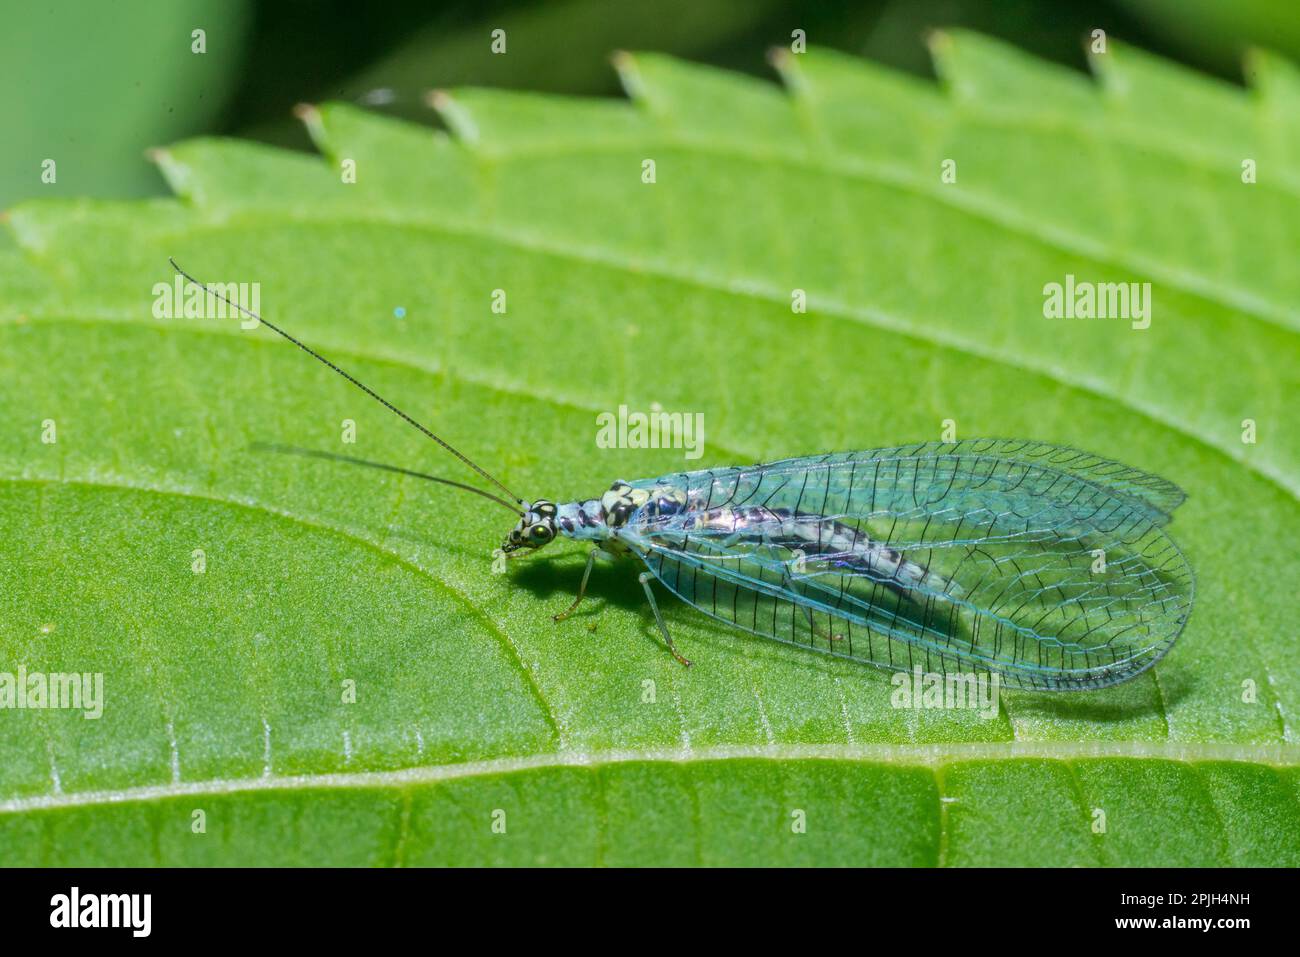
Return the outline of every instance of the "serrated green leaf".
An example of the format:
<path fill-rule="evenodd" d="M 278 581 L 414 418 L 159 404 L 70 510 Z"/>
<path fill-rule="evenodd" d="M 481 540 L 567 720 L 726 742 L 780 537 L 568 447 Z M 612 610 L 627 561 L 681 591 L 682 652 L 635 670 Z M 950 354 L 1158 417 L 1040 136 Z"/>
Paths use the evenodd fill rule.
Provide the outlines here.
<path fill-rule="evenodd" d="M 467 863 L 1278 864 L 1300 863 L 1294 601 L 1300 455 L 1285 418 L 1298 392 L 1296 84 L 1289 65 L 1257 59 L 1258 94 L 1229 90 L 1112 43 L 1099 85 L 973 35 L 936 36 L 940 89 L 825 52 L 777 59 L 789 90 L 649 55 L 617 60 L 633 102 L 593 102 L 465 89 L 437 99 L 452 136 L 332 104 L 305 113 L 323 159 L 224 140 L 190 140 L 158 155 L 176 201 L 35 203 L 11 211 L 12 239 L 0 251 L 0 514 L 0 667 L 103 673 L 106 705 L 99 721 L 60 710 L 0 710 L 0 859 L 26 863 Z M 963 435 L 1021 435 L 1079 446 L 1173 478 L 1190 493 L 1170 528 L 1197 571 L 1197 609 L 1169 657 L 1133 682 L 1089 695 L 1006 694 L 1000 714 L 892 708 L 889 676 L 733 633 L 666 602 L 669 624 L 696 668 L 685 672 L 662 650 L 631 567 L 598 567 L 588 605 L 556 626 L 582 572 L 582 552 L 557 548 L 493 576 L 488 556 L 512 522 L 489 504 L 396 476 L 249 452 L 255 441 L 339 450 L 460 478 L 454 460 L 274 335 L 228 320 L 154 319 L 154 284 L 171 282 L 168 255 L 207 280 L 260 282 L 262 311 L 423 420 L 529 497 L 592 497 L 613 481 L 682 469 L 683 450 L 599 449 L 595 415 L 622 405 L 705 413 L 705 466 L 935 438 L 945 418 Z M 1065 278 L 1153 283 L 1153 323 L 1044 319 L 1043 286 Z M 1241 159 L 1257 160 L 1258 183 L 1242 183 Z M 343 420 L 356 422 L 357 444 L 340 446 Z M 791 313 L 794 289 L 807 291 L 808 313 Z M 957 160 L 957 183 L 940 181 L 943 160 Z M 494 289 L 507 291 L 507 314 L 490 310 Z M 1256 421 L 1258 442 L 1242 443 L 1243 418 Z"/>

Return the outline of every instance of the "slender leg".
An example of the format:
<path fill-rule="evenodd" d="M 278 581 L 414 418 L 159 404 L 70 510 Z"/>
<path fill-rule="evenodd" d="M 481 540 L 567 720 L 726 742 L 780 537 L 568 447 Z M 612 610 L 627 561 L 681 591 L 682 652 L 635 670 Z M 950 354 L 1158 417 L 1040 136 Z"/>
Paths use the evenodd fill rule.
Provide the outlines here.
<path fill-rule="evenodd" d="M 840 641 L 844 637 L 840 634 L 827 634 L 820 629 L 817 625 L 812 610 L 806 607 L 803 608 L 808 620 L 810 630 L 814 636 L 821 637 L 829 641 Z M 783 577 L 786 587 L 794 592 L 793 580 L 788 572 L 783 572 Z"/>
<path fill-rule="evenodd" d="M 581 603 L 584 599 L 589 578 L 599 549 L 593 546 L 589 552 L 586 566 L 580 584 L 577 596 L 570 606 L 560 613 L 553 616 L 553 621 L 560 622 L 566 619 Z"/>
<path fill-rule="evenodd" d="M 677 650 L 659 610 L 650 585 L 653 575 L 646 571 L 638 576 L 639 582 L 643 585 L 648 601 L 653 612 L 658 626 L 668 648 L 673 655 L 683 666 L 690 667 L 692 663 L 683 656 Z"/>

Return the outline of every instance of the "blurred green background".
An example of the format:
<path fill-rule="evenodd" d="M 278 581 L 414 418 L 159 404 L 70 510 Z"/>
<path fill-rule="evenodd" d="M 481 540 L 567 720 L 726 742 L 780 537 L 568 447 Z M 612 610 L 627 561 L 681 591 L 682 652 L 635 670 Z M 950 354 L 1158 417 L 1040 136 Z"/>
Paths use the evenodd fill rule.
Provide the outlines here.
<path fill-rule="evenodd" d="M 1084 68 L 1082 38 L 1094 28 L 1236 82 L 1243 50 L 1261 44 L 1300 59 L 1300 20 L 1289 0 L 1112 0 L 1088 3 L 1065 0 L 662 0 L 653 4 L 618 0 L 506 0 L 357 4 L 340 0 L 66 0 L 52 5 L 5 1 L 0 50 L 6 81 L 0 88 L 5 148 L 0 153 L 0 210 L 37 195 L 134 196 L 165 193 L 161 179 L 142 154 L 147 148 L 199 133 L 228 134 L 309 150 L 306 135 L 290 114 L 294 103 L 341 99 L 361 101 L 371 89 L 392 89 L 396 99 L 382 110 L 434 123 L 419 97 L 428 87 L 478 85 L 596 95 L 620 95 L 607 55 L 614 49 L 656 50 L 756 74 L 768 73 L 763 51 L 803 28 L 810 43 L 856 53 L 917 74 L 932 72 L 923 36 L 932 27 L 967 26 L 1009 40 L 1042 57 Z M 489 33 L 500 26 L 513 38 L 505 57 L 490 54 Z M 42 162 L 51 157 L 57 161 L 57 182 L 41 182 Z M 206 53 L 192 53 L 192 30 L 205 30 Z"/>

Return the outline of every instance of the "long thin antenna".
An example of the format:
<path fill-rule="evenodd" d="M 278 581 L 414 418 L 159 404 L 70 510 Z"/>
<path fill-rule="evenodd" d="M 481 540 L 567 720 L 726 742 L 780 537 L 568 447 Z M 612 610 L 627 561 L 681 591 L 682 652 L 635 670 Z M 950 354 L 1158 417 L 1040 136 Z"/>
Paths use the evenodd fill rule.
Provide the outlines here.
<path fill-rule="evenodd" d="M 466 465 L 501 489 L 515 502 L 522 503 L 522 499 L 509 490 L 504 484 L 426 427 L 332 362 L 287 332 L 224 295 L 209 288 L 207 284 L 197 279 L 180 267 L 174 259 L 169 256 L 169 261 L 175 271 L 191 283 L 203 289 L 207 294 L 215 297 L 247 316 L 266 326 L 341 376 L 444 448 Z"/>
<path fill-rule="evenodd" d="M 377 469 L 422 479 L 474 493 L 501 505 L 515 514 L 521 516 L 525 513 L 511 502 L 483 490 L 467 484 L 388 464 L 325 451 L 261 442 L 250 445 L 251 450 L 295 455 L 335 461 Z"/>

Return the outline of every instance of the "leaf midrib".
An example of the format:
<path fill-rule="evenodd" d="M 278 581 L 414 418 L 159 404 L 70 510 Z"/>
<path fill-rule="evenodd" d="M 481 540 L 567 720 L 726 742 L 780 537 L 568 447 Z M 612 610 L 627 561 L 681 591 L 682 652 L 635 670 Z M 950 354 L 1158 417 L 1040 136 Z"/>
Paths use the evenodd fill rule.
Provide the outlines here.
<path fill-rule="evenodd" d="M 924 745 L 859 745 L 837 744 L 807 745 L 728 745 L 686 749 L 617 749 L 593 751 L 563 751 L 525 756 L 412 767 L 395 770 L 274 775 L 227 779 L 222 778 L 15 798 L 0 801 L 0 814 L 15 813 L 136 801 L 159 800 L 180 796 L 275 791 L 399 788 L 526 771 L 568 768 L 591 768 L 630 763 L 689 763 L 738 760 L 858 762 L 937 769 L 959 762 L 1030 760 L 1074 761 L 1092 759 L 1118 759 L 1172 761 L 1193 765 L 1205 763 L 1245 763 L 1279 769 L 1300 766 L 1300 745 L 1178 744 L 1167 742 L 1013 742 Z"/>

